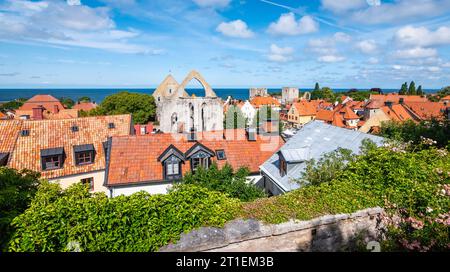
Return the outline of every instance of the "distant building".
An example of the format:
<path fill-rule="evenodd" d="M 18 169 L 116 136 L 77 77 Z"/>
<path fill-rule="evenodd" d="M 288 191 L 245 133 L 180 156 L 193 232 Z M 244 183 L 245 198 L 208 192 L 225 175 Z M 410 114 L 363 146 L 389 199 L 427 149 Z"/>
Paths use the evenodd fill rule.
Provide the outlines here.
<path fill-rule="evenodd" d="M 262 106 L 266 106 L 270 107 L 274 110 L 276 111 L 280 111 L 281 109 L 281 104 L 278 100 L 274 98 L 269 96 L 265 97 L 259 96 L 257 96 L 250 100 L 251 105 L 256 109 L 258 109 L 262 107 Z"/>
<path fill-rule="evenodd" d="M 358 154 L 363 140 L 370 139 L 378 145 L 382 144 L 383 138 L 326 124 L 319 121 L 314 121 L 307 124 L 286 142 L 279 150 L 260 166 L 261 173 L 263 177 L 262 181 L 258 185 L 265 189 L 269 195 L 279 195 L 301 187 L 298 181 L 302 178 L 302 174 L 306 167 L 308 161 L 312 159 L 318 160 L 327 153 L 332 152 L 340 148 L 349 149 L 354 153 Z"/>
<path fill-rule="evenodd" d="M 268 96 L 268 92 L 267 88 L 250 88 L 249 93 L 249 99 L 251 100 L 256 97 L 259 96 L 264 97 Z"/>
<path fill-rule="evenodd" d="M 249 180 L 255 183 L 261 179 L 258 167 L 274 153 L 284 143 L 279 136 L 262 136 L 255 133 L 247 133 L 242 129 L 197 133 L 193 137 L 181 134 L 169 134 L 163 133 L 143 136 L 113 137 L 107 142 L 110 149 L 108 156 L 108 165 L 105 185 L 109 188 L 111 198 L 120 195 L 129 195 L 139 191 L 145 191 L 151 194 L 165 194 L 170 187 L 177 181 L 181 180 L 186 173 L 195 172 L 199 167 L 208 168 L 215 162 L 220 168 L 229 163 L 236 171 L 241 167 L 248 167 L 251 173 Z"/>
<path fill-rule="evenodd" d="M 4 120 L 8 119 L 8 116 L 2 112 L 0 112 L 0 120 Z"/>
<path fill-rule="evenodd" d="M 242 112 L 244 116 L 247 120 L 247 124 L 249 125 L 253 123 L 254 118 L 256 114 L 256 110 L 254 106 L 247 100 L 242 104 L 238 104 L 238 106 Z"/>
<path fill-rule="evenodd" d="M 295 127 L 300 127 L 309 122 L 315 119 L 317 112 L 321 109 L 326 108 L 331 106 L 331 104 L 325 101 L 321 100 L 313 100 L 309 101 L 305 100 L 301 100 L 298 102 L 296 102 L 291 105 L 287 114 L 288 119 L 288 123 Z"/>
<path fill-rule="evenodd" d="M 78 110 L 82 110 L 86 112 L 87 112 L 94 109 L 98 106 L 95 102 L 78 102 L 71 108 L 74 109 Z"/>
<path fill-rule="evenodd" d="M 441 102 L 446 103 L 450 103 L 450 95 L 448 95 L 444 97 L 441 99 Z"/>
<path fill-rule="evenodd" d="M 281 102 L 284 104 L 286 104 L 294 102 L 298 100 L 299 98 L 299 90 L 298 88 L 290 87 L 286 87 L 282 88 L 282 95 Z"/>
<path fill-rule="evenodd" d="M 20 108 L 16 110 L 15 115 L 15 119 L 28 120 L 34 120 L 55 119 L 59 119 L 74 118 L 78 117 L 78 109 L 66 109 L 62 103 L 57 99 L 50 95 L 36 95 L 30 99 L 25 102 Z"/>
<path fill-rule="evenodd" d="M 192 131 L 210 131 L 223 129 L 223 102 L 215 93 L 210 86 L 197 71 L 191 71 L 180 85 L 174 78 L 170 75 L 160 84 L 153 94 L 155 98 L 157 107 L 157 118 L 161 131 L 167 133 L 186 133 Z M 189 96 L 185 89 L 188 83 L 194 79 L 203 85 L 205 93 L 204 97 Z"/>
<path fill-rule="evenodd" d="M 64 189 L 75 183 L 81 182 L 90 184 L 92 192 L 107 192 L 106 187 L 103 186 L 106 166 L 107 141 L 110 136 L 127 136 L 133 134 L 131 115 L 117 115 L 115 116 L 105 116 L 56 120 L 38 120 L 34 121 L 12 120 L 0 121 L 0 166 L 7 166 L 18 170 L 27 169 L 40 172 L 42 177 L 52 182 L 57 182 Z"/>

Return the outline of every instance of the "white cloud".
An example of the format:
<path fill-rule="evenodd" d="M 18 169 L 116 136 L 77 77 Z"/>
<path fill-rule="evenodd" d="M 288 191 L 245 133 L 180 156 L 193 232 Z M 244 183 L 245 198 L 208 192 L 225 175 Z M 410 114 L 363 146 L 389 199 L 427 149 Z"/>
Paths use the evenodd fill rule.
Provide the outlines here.
<path fill-rule="evenodd" d="M 81 5 L 81 1 L 79 0 L 67 0 L 67 4 L 71 6 Z"/>
<path fill-rule="evenodd" d="M 448 13 L 450 6 L 450 1 L 446 0 L 399 0 L 392 2 L 384 2 L 378 6 L 369 6 L 368 8 L 356 10 L 348 16 L 352 20 L 364 24 L 382 24 L 406 22 L 406 21 L 415 22 L 419 19 L 439 16 Z M 342 1 L 334 1 L 339 3 Z"/>
<path fill-rule="evenodd" d="M 274 22 L 269 25 L 268 32 L 275 35 L 285 35 L 292 36 L 317 32 L 319 28 L 318 22 L 315 22 L 313 18 L 309 16 L 305 16 L 298 20 L 296 20 L 294 13 L 290 12 L 292 13 L 282 14 L 278 20 L 278 21 Z"/>
<path fill-rule="evenodd" d="M 378 64 L 379 62 L 379 60 L 377 58 L 373 57 L 372 57 L 368 59 L 368 63 L 371 64 Z"/>
<path fill-rule="evenodd" d="M 158 50 L 149 49 L 148 47 L 131 43 L 129 40 L 141 34 L 134 30 L 123 30 L 117 29 L 115 22 L 109 17 L 109 9 L 103 7 L 93 8 L 88 6 L 82 5 L 80 1 L 40 1 L 36 2 L 25 0 L 8 0 L 4 5 L 0 6 L 0 39 L 18 42 L 34 42 L 58 45 L 86 47 L 125 53 L 142 53 L 155 54 L 159 52 Z"/>
<path fill-rule="evenodd" d="M 404 59 L 413 58 L 426 58 L 433 57 L 437 56 L 437 50 L 433 48 L 428 48 L 416 47 L 414 48 L 407 49 L 401 50 L 397 50 L 393 55 L 397 58 L 406 58 Z"/>
<path fill-rule="evenodd" d="M 203 7 L 221 8 L 226 7 L 230 4 L 231 0 L 193 0 L 198 6 Z"/>
<path fill-rule="evenodd" d="M 407 26 L 400 29 L 395 33 L 394 39 L 399 45 L 424 46 L 446 45 L 450 44 L 450 27 L 441 27 L 434 31 L 431 31 L 425 27 L 419 27 Z"/>
<path fill-rule="evenodd" d="M 216 31 L 221 32 L 223 35 L 231 37 L 244 38 L 250 38 L 254 36 L 254 33 L 250 30 L 245 22 L 241 20 L 236 20 L 227 23 L 223 22 L 217 27 Z"/>
<path fill-rule="evenodd" d="M 338 32 L 333 35 L 333 37 L 334 41 L 338 42 L 342 42 L 346 43 L 351 41 L 351 36 L 350 36 L 347 34 L 342 32 Z"/>
<path fill-rule="evenodd" d="M 450 62 L 445 62 L 447 63 L 443 63 L 442 66 L 442 67 L 446 68 L 450 68 Z"/>
<path fill-rule="evenodd" d="M 341 13 L 366 7 L 368 6 L 366 0 L 322 0 L 322 7 L 335 13 Z"/>
<path fill-rule="evenodd" d="M 378 48 L 376 42 L 373 40 L 365 40 L 361 41 L 356 44 L 356 48 L 360 50 L 362 53 L 367 54 L 372 54 L 376 52 Z"/>
<path fill-rule="evenodd" d="M 345 57 L 340 56 L 336 55 L 326 55 L 319 57 L 318 60 L 320 62 L 330 63 L 341 62 L 345 60 Z"/>
<path fill-rule="evenodd" d="M 432 67 L 428 67 L 427 70 L 434 73 L 442 71 L 441 70 L 441 68 L 436 66 L 430 66 Z"/>
<path fill-rule="evenodd" d="M 291 61 L 293 57 L 292 56 L 294 52 L 294 49 L 291 47 L 280 47 L 275 44 L 272 44 L 270 48 L 270 55 L 269 53 L 268 58 L 270 61 L 277 62 L 286 62 Z"/>

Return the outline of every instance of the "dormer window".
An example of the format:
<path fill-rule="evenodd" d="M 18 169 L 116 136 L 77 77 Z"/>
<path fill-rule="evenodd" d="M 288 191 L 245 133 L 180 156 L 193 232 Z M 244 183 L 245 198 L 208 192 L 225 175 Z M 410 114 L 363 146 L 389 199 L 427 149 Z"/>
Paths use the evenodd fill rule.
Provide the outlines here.
<path fill-rule="evenodd" d="M 113 123 L 109 123 L 108 126 L 109 129 L 114 129 L 115 128 L 115 124 Z"/>
<path fill-rule="evenodd" d="M 183 153 L 174 146 L 170 145 L 160 156 L 158 159 L 162 164 L 163 170 L 163 180 L 178 180 L 182 178 L 182 162 L 183 164 L 185 159 Z"/>
<path fill-rule="evenodd" d="M 62 148 L 53 148 L 49 149 L 41 150 L 41 162 L 42 170 L 51 170 L 60 169 L 63 167 L 64 159 L 64 149 Z"/>
<path fill-rule="evenodd" d="M 216 155 L 218 160 L 225 160 L 226 158 L 225 150 L 216 150 Z"/>
<path fill-rule="evenodd" d="M 93 145 L 92 144 L 88 144 L 86 145 L 82 145 L 74 146 L 75 164 L 78 166 L 86 165 L 94 163 L 95 149 Z"/>
<path fill-rule="evenodd" d="M 199 143 L 197 143 L 194 145 L 186 152 L 185 157 L 190 160 L 191 164 L 191 169 L 194 174 L 196 170 L 200 167 L 207 169 L 210 165 L 210 159 L 215 156 L 215 153 L 211 150 L 203 145 Z"/>
<path fill-rule="evenodd" d="M 72 132 L 78 132 L 79 131 L 79 127 L 75 125 L 71 127 Z"/>
<path fill-rule="evenodd" d="M 28 130 L 23 130 L 22 129 L 21 134 L 22 137 L 26 137 L 30 135 L 30 131 Z"/>
<path fill-rule="evenodd" d="M 182 178 L 181 171 L 181 161 L 178 157 L 174 156 L 170 156 L 164 163 L 164 179 L 167 180 L 177 180 Z"/>

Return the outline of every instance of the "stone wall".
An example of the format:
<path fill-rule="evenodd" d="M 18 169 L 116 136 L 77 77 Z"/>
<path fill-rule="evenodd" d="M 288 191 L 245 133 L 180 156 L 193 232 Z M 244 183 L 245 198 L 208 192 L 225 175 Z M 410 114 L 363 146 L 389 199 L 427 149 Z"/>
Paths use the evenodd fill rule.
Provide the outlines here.
<path fill-rule="evenodd" d="M 283 252 L 302 251 L 345 251 L 357 249 L 357 242 L 362 242 L 364 245 L 371 241 L 378 241 L 384 229 L 382 220 L 383 208 L 372 208 L 349 214 L 327 215 L 308 221 L 291 221 L 276 225 L 267 225 L 255 220 L 236 220 L 228 223 L 222 228 L 202 228 L 183 235 L 177 243 L 168 245 L 160 249 L 160 251 L 167 252 L 179 251 L 183 252 L 212 251 L 225 252 L 229 251 L 240 252 L 270 252 L 279 251 Z"/>

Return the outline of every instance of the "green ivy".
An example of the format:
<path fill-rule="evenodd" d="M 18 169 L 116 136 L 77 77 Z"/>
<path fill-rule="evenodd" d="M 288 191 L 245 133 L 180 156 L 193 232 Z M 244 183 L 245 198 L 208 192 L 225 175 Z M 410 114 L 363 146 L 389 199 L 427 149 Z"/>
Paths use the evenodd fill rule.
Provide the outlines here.
<path fill-rule="evenodd" d="M 121 196 L 114 198 L 108 198 L 103 194 L 90 194 L 86 186 L 77 183 L 64 192 L 58 185 L 45 182 L 40 187 L 30 208 L 14 219 L 13 224 L 16 230 L 8 248 L 12 251 L 38 252 L 45 251 L 69 251 L 68 245 L 72 242 L 78 243 L 81 251 L 124 252 L 140 252 L 157 251 L 161 246 L 179 239 L 180 234 L 202 226 L 222 226 L 225 222 L 234 218 L 239 206 L 239 201 L 228 197 L 218 192 L 210 191 L 201 187 L 189 185 L 181 186 L 166 195 L 150 195 L 144 192 L 137 193 L 130 196 Z"/>

